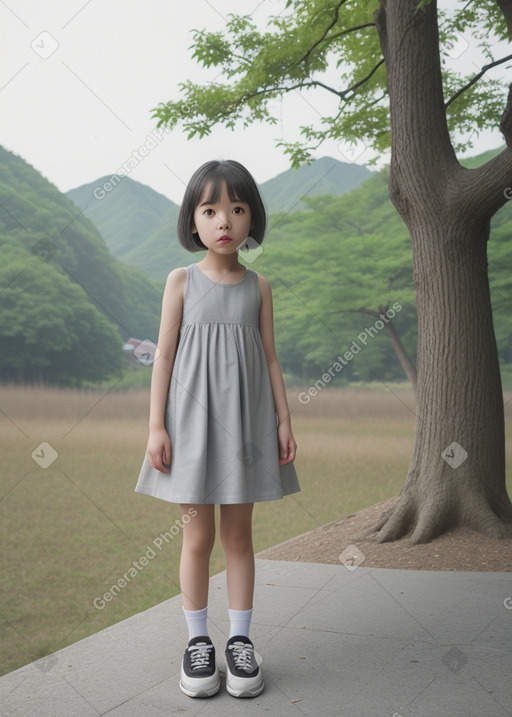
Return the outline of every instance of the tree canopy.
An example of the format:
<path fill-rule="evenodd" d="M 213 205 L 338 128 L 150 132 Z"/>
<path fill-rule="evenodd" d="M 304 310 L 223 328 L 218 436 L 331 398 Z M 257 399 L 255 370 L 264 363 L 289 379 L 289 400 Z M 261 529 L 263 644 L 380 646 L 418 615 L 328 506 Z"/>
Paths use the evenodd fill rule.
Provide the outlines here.
<path fill-rule="evenodd" d="M 321 117 L 315 125 L 303 125 L 300 129 L 303 140 L 298 142 L 278 141 L 296 167 L 304 162 L 323 141 L 328 139 L 372 145 L 375 158 L 390 147 L 389 100 L 384 62 L 374 16 L 379 4 L 378 0 L 283 0 L 280 14 L 269 17 L 266 28 L 260 30 L 250 15 L 229 14 L 224 31 L 194 30 L 193 35 L 193 57 L 206 69 L 215 68 L 215 78 L 201 85 L 185 80 L 180 85 L 181 97 L 161 104 L 153 110 L 159 124 L 172 128 L 180 124 L 189 138 L 208 135 L 214 126 L 220 124 L 232 129 L 259 121 L 278 125 L 279 104 L 274 101 L 295 90 L 310 93 L 322 89 L 335 98 L 334 111 Z M 498 42 L 508 37 L 507 25 L 498 4 L 491 0 L 480 0 L 471 3 L 460 2 L 454 11 L 439 11 L 442 71 L 448 125 L 458 148 L 470 148 L 477 133 L 485 129 L 496 129 L 496 120 L 504 110 L 505 82 L 489 75 L 490 70 L 512 59 Z M 466 72 L 456 69 L 455 61 L 470 49 L 479 53 L 482 67 Z M 421 13 L 429 0 L 417 1 L 416 12 Z"/>
<path fill-rule="evenodd" d="M 214 123 L 233 128 L 256 121 L 277 122 L 275 100 L 295 90 L 305 93 L 321 88 L 335 97 L 335 111 L 323 113 L 318 123 L 301 126 L 301 142 L 280 142 L 295 164 L 300 164 L 326 138 L 373 145 L 375 156 L 391 146 L 388 188 L 391 200 L 407 228 L 411 243 L 418 323 L 416 423 L 411 459 L 405 484 L 393 508 L 368 530 L 382 542 L 407 536 L 413 543 L 426 542 L 452 527 L 466 526 L 501 539 L 512 535 L 512 504 L 506 490 L 503 396 L 487 266 L 487 250 L 492 216 L 507 202 L 512 168 L 512 91 L 506 96 L 505 85 L 488 72 L 512 58 L 498 41 L 512 39 L 512 0 L 460 2 L 453 11 L 439 11 L 436 0 L 287 0 L 280 15 L 270 18 L 264 32 L 247 16 L 231 16 L 226 32 L 195 31 L 194 56 L 204 67 L 218 69 L 218 76 L 202 86 L 185 81 L 181 87 L 182 99 L 162 104 L 154 112 L 160 123 L 172 127 L 181 123 L 190 136 L 207 134 Z M 479 168 L 468 170 L 459 163 L 456 152 L 487 127 L 496 128 L 499 116 L 507 148 Z M 468 53 L 464 67 L 471 66 L 471 44 L 479 50 L 482 60 L 478 72 L 458 72 L 451 61 Z"/>

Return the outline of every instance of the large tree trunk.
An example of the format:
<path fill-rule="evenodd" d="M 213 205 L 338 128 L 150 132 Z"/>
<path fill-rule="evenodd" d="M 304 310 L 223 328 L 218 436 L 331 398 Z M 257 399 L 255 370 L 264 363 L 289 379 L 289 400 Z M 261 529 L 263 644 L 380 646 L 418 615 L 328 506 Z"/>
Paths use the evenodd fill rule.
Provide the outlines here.
<path fill-rule="evenodd" d="M 453 526 L 467 526 L 493 537 L 512 536 L 512 505 L 506 491 L 503 399 L 488 280 L 486 250 L 491 215 L 499 208 L 507 176 L 512 178 L 512 150 L 506 149 L 490 167 L 472 171 L 463 169 L 456 160 L 447 129 L 441 80 L 436 1 L 415 13 L 419 0 L 382 0 L 376 18 L 386 64 L 391 111 L 392 155 L 390 174 L 390 196 L 410 231 L 417 296 L 418 330 L 418 373 L 416 430 L 409 471 L 396 506 L 371 529 L 381 543 L 408 535 L 413 543 L 427 542 Z"/>

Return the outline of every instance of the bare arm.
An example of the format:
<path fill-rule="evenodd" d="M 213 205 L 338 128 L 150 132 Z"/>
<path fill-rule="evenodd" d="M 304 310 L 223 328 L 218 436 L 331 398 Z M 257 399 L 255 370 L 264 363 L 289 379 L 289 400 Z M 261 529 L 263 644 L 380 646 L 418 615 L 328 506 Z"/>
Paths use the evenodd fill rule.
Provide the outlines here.
<path fill-rule="evenodd" d="M 268 367 L 278 420 L 278 430 L 280 465 L 292 462 L 295 458 L 297 445 L 292 433 L 290 415 L 281 369 L 276 355 L 274 337 L 272 294 L 270 284 L 267 279 L 258 274 L 258 280 L 262 301 L 260 310 L 259 327 Z"/>
<path fill-rule="evenodd" d="M 149 438 L 147 448 L 147 459 L 152 467 L 165 473 L 169 472 L 164 463 L 169 465 L 171 460 L 171 449 L 169 437 L 164 424 L 165 410 L 171 375 L 176 352 L 181 324 L 183 307 L 183 294 L 187 273 L 186 268 L 179 268 L 172 271 L 168 276 L 163 296 L 157 355 L 153 364 L 150 399 Z"/>

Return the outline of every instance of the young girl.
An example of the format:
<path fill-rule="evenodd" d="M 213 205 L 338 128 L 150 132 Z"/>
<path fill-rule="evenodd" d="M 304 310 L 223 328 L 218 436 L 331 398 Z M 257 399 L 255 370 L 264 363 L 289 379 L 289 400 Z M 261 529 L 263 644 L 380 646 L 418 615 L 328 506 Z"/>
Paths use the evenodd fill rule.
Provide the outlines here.
<path fill-rule="evenodd" d="M 253 603 L 255 568 L 251 526 L 254 502 L 275 500 L 300 490 L 293 462 L 296 450 L 281 371 L 275 354 L 271 290 L 268 280 L 240 263 L 238 251 L 251 237 L 258 245 L 262 243 L 267 219 L 261 198 L 252 176 L 237 161 L 209 161 L 196 171 L 187 187 L 178 220 L 178 239 L 188 251 L 207 251 L 199 263 L 173 270 L 168 277 L 164 293 L 157 356 L 154 362 L 151 387 L 149 437 L 146 456 L 135 491 L 180 504 L 184 521 L 180 573 L 183 607 L 189 631 L 189 642 L 182 661 L 180 687 L 190 697 L 209 697 L 220 689 L 219 673 L 207 625 L 209 562 L 215 536 L 214 505 L 220 503 L 220 536 L 225 554 L 230 624 L 230 632 L 226 648 L 226 687 L 234 697 L 256 697 L 263 689 L 263 680 L 249 635 Z"/>

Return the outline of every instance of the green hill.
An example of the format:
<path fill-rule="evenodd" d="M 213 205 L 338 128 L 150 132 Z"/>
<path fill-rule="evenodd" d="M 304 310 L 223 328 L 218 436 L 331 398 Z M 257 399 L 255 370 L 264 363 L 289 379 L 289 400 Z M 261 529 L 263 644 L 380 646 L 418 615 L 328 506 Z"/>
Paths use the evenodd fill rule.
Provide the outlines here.
<path fill-rule="evenodd" d="M 132 336 L 156 339 L 162 291 L 143 272 L 113 258 L 94 225 L 70 200 L 21 158 L 0 147 L 0 290 L 2 297 L 0 305 L 0 379 L 78 384 L 87 381 L 97 381 L 120 373 L 124 365 L 122 340 Z"/>
<path fill-rule="evenodd" d="M 302 198 L 329 194 L 333 196 L 340 196 L 354 190 L 374 174 L 364 166 L 342 162 L 330 157 L 323 157 L 297 170 L 290 169 L 263 183 L 260 188 L 268 213 L 285 212 L 291 212 L 306 208 Z"/>
<path fill-rule="evenodd" d="M 113 256 L 129 264 L 137 267 L 162 285 L 165 281 L 167 275 L 172 268 L 190 263 L 190 254 L 179 245 L 176 233 L 176 228 L 179 206 L 149 187 L 130 178 L 111 175 L 67 192 L 67 197 L 73 201 L 97 227 Z"/>
<path fill-rule="evenodd" d="M 279 357 L 289 383 L 305 385 L 330 375 L 337 385 L 349 381 L 375 381 L 383 383 L 404 380 L 404 372 L 393 351 L 385 322 L 378 318 L 381 310 L 393 312 L 393 324 L 410 356 L 414 361 L 416 348 L 416 311 L 410 242 L 406 228 L 390 201 L 385 171 L 372 175 L 355 189 L 340 196 L 318 194 L 303 180 L 302 209 L 292 211 L 285 208 L 270 215 L 268 232 L 262 247 L 263 251 L 255 260 L 247 256 L 248 265 L 267 276 L 272 282 L 275 300 L 275 333 Z M 512 287 L 512 205 L 509 201 L 494 218 L 489 246 L 489 268 L 498 348 L 506 386 L 512 383 L 512 328 L 510 322 Z M 170 201 L 160 219 L 137 246 L 131 246 L 125 256 L 162 282 L 170 269 L 199 260 L 200 256 L 183 252 L 175 236 L 177 207 Z M 491 153 L 463 160 L 466 167 L 475 167 L 490 158 Z M 308 168 L 285 174 L 277 184 L 290 187 L 293 178 Z M 143 186 L 134 182 L 130 188 L 142 196 Z M 278 178 L 262 186 L 263 195 L 270 190 Z M 326 166 L 320 159 L 311 166 L 318 165 L 325 178 Z M 154 215 L 166 205 L 152 203 Z M 323 185 L 317 180 L 316 189 Z"/>
<path fill-rule="evenodd" d="M 191 263 L 194 259 L 192 255 L 182 248 L 177 239 L 176 228 L 179 207 L 170 200 L 146 186 L 129 178 L 112 175 L 68 191 L 66 196 L 75 203 L 96 226 L 114 256 L 145 271 L 152 278 L 162 284 L 171 269 Z M 261 185 L 260 189 L 269 213 L 277 211 L 288 212 L 304 208 L 303 197 L 324 194 L 341 195 L 354 189 L 373 174 L 363 166 L 341 162 L 332 158 L 324 157 L 297 170 L 288 170 Z"/>
<path fill-rule="evenodd" d="M 93 182 L 68 191 L 65 195 L 79 207 L 101 232 L 111 253 L 118 258 L 124 259 L 132 250 L 136 250 L 147 237 L 155 230 L 170 207 L 175 207 L 177 212 L 179 208 L 167 198 L 145 185 L 126 177 L 113 175 L 109 177 L 103 177 Z"/>
<path fill-rule="evenodd" d="M 489 150 L 476 156 L 460 159 L 460 163 L 465 167 L 470 169 L 479 167 L 484 164 L 498 154 L 501 150 L 505 148 L 505 144 L 497 149 Z"/>

